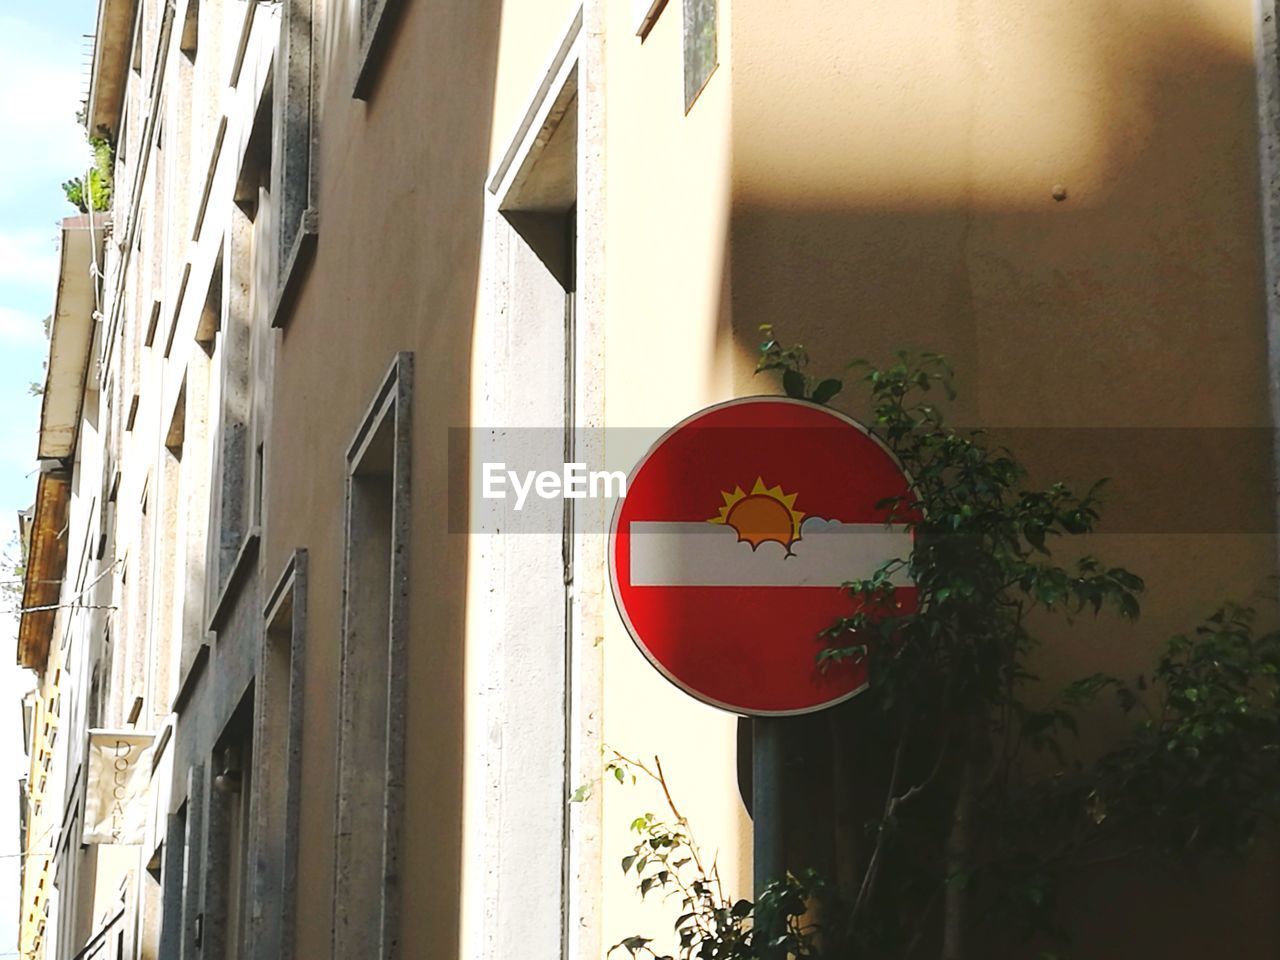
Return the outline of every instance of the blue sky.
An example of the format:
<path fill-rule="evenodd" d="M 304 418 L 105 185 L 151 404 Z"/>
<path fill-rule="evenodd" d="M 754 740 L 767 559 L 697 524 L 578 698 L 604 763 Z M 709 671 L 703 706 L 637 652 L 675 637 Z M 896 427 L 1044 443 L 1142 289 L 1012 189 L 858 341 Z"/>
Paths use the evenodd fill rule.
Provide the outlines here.
<path fill-rule="evenodd" d="M 46 346 L 40 321 L 51 312 L 56 278 L 58 220 L 76 212 L 63 198 L 60 182 L 82 171 L 89 158 L 83 132 L 74 121 L 86 88 L 88 50 L 84 36 L 93 32 L 97 0 L 0 0 L 0 329 L 0 545 L 7 543 L 14 530 L 16 512 L 30 504 L 34 492 L 35 438 L 40 400 L 29 395 L 28 383 L 43 379 L 42 364 Z M 11 856 L 19 843 L 14 783 L 24 770 L 18 698 L 32 685 L 30 675 L 13 666 L 15 624 L 12 615 L 0 614 L 0 959 L 15 955 L 18 860 Z"/>
<path fill-rule="evenodd" d="M 47 0 L 37 3 L 0 0 L 0 128 L 5 146 L 0 149 L 0 505 L 7 539 L 11 515 L 31 499 L 38 400 L 28 395 L 27 384 L 40 378 L 45 346 L 40 320 L 51 312 L 56 274 L 56 225 L 60 218 L 76 213 L 61 194 L 60 183 L 83 168 L 88 158 L 83 132 L 74 121 L 85 89 L 87 52 L 83 35 L 92 32 L 96 4 L 87 0 Z"/>

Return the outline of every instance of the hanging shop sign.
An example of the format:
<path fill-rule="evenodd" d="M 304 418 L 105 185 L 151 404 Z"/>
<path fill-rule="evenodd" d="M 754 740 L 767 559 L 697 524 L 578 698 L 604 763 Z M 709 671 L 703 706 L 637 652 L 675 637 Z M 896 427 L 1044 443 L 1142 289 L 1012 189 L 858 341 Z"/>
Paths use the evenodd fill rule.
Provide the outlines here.
<path fill-rule="evenodd" d="M 153 735 L 136 732 L 94 729 L 89 732 L 83 844 L 143 844 L 148 810 L 148 790 L 152 772 Z"/>

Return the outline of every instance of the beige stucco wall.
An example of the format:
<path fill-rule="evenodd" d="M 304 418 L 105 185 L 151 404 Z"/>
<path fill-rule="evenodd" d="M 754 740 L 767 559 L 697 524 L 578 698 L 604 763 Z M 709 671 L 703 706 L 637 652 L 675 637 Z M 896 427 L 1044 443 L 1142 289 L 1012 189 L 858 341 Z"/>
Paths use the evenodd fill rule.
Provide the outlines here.
<path fill-rule="evenodd" d="M 54 681 L 60 677 L 62 664 L 61 649 L 55 646 L 50 651 L 50 663 L 27 698 L 31 704 L 33 736 L 28 746 L 29 760 L 26 785 L 29 806 L 25 849 L 20 851 L 24 856 L 20 862 L 21 892 L 19 907 L 18 949 L 23 956 L 40 957 L 47 955 L 46 946 L 56 931 L 56 916 L 52 931 L 47 923 L 44 935 L 39 934 L 45 906 L 53 888 L 53 859 L 51 854 L 61 813 L 60 804 L 64 785 L 63 764 L 53 765 L 60 757 L 52 753 L 59 720 L 52 712 L 52 704 L 61 691 L 62 684 Z M 42 774 L 45 756 L 52 756 L 50 773 L 46 778 Z"/>
<path fill-rule="evenodd" d="M 808 0 L 788 5 L 736 0 L 721 4 L 721 68 L 687 118 L 680 115 L 679 14 L 667 10 L 643 46 L 620 9 L 609 18 L 606 394 L 609 425 L 671 423 L 712 400 L 777 389 L 751 374 L 761 322 L 810 347 L 818 366 L 834 372 L 855 355 L 882 361 L 900 347 L 944 351 L 958 367 L 960 422 L 997 428 L 1026 455 L 1036 481 L 1112 479 L 1103 531 L 1082 548 L 1144 574 L 1148 589 L 1142 623 L 1046 624 L 1046 637 L 1063 641 L 1043 658 L 1050 682 L 1101 668 L 1131 674 L 1148 668 L 1156 645 L 1230 598 L 1251 601 L 1275 571 L 1251 7 L 1244 2 L 1081 4 L 1053 7 L 1021 2 L 871 3 Z M 611 613 L 606 624 L 606 739 L 634 752 L 660 752 L 701 833 L 724 851 L 730 872 L 749 862 L 742 811 L 733 788 L 732 735 L 724 719 L 677 696 L 647 670 Z M 1214 879 L 1225 893 L 1205 904 L 1206 886 L 1154 887 L 1189 920 L 1165 927 L 1166 949 L 1210 951 L 1230 917 L 1240 943 L 1274 934 L 1262 891 L 1274 888 L 1273 870 Z M 1103 893 L 1080 900 L 1081 950 L 1094 957 L 1127 955 L 1134 936 L 1149 936 L 1155 914 Z M 626 843 L 621 827 L 642 805 L 613 790 L 605 799 L 606 942 L 636 929 L 636 915 L 613 865 Z M 1099 717 L 1085 741 L 1098 744 L 1115 724 Z M 852 390 L 838 405 L 858 414 L 860 394 Z"/>
<path fill-rule="evenodd" d="M 404 900 L 400 950 L 404 957 L 458 955 L 464 754 L 468 733 L 462 729 L 467 537 L 447 533 L 449 485 L 464 478 L 449 475 L 447 428 L 469 424 L 471 344 L 479 297 L 484 188 L 494 151 L 504 148 L 569 20 L 571 2 L 516 4 L 470 0 L 452 4 L 406 4 L 368 102 L 349 97 L 354 58 L 352 11 L 335 11 L 327 33 L 321 145 L 321 231 L 316 257 L 278 347 L 269 458 L 264 570 L 271 580 L 296 546 L 309 549 L 310 592 L 302 789 L 298 956 L 324 956 L 329 951 L 334 797 L 334 755 L 342 601 L 343 467 L 346 450 L 397 350 L 415 353 L 410 613 L 409 620 L 406 813 L 400 882 Z"/>
<path fill-rule="evenodd" d="M 736 385 L 749 390 L 749 361 L 758 323 L 770 321 L 834 365 L 853 355 L 882 359 L 899 346 L 941 349 L 957 363 L 961 396 L 955 415 L 964 422 L 1023 430 L 1045 479 L 1113 476 L 1109 531 L 1269 530 L 1267 442 L 1242 431 L 1216 449 L 1228 460 L 1209 475 L 1162 475 L 1147 449 L 1138 458 L 1106 436 L 1035 434 L 1043 428 L 1152 427 L 1267 428 L 1267 376 L 1254 114 L 1251 12 L 1248 3 L 1211 0 L 1174 4 L 1079 5 L 1052 10 L 1024 3 L 871 4 L 845 29 L 835 29 L 845 5 L 813 0 L 779 23 L 762 4 L 739 0 L 734 4 L 735 82 L 732 323 L 721 334 L 742 356 Z M 1273 570 L 1266 541 L 1213 539 L 1194 548 L 1163 540 L 1142 566 L 1151 576 L 1153 618 L 1170 585 L 1201 575 L 1209 581 L 1185 602 L 1196 611 L 1225 591 L 1242 596 Z M 1222 550 L 1222 571 L 1207 570 L 1194 549 Z M 821 96 L 820 112 L 794 109 Z M 1066 201 L 1051 198 L 1056 185 L 1067 187 Z M 803 25 L 828 23 L 818 37 Z M 1162 446 L 1148 434 L 1128 438 Z"/>
<path fill-rule="evenodd" d="M 719 7 L 719 65 L 687 116 L 684 108 L 681 7 L 669 3 L 642 44 L 636 33 L 630 4 L 606 4 L 605 285 L 604 383 L 605 421 L 608 428 L 664 428 L 706 405 L 735 396 L 732 359 L 719 341 L 718 331 L 728 320 L 733 85 L 738 66 L 728 33 L 730 6 Z M 750 823 L 737 789 L 736 718 L 691 699 L 659 675 L 635 648 L 610 600 L 605 603 L 603 740 L 610 747 L 649 764 L 659 755 L 674 797 L 706 851 L 715 852 L 728 892 L 750 895 Z M 642 904 L 632 876 L 624 876 L 617 866 L 638 840 L 628 824 L 646 811 L 670 818 L 661 793 L 650 785 L 625 786 L 604 782 L 602 818 L 603 942 L 606 947 L 632 935 L 667 937 L 680 905 L 651 894 Z"/>
<path fill-rule="evenodd" d="M 1074 5 L 1056 9 L 1020 2 L 862 4 L 855 13 L 842 3 L 805 0 L 785 19 L 755 0 L 736 0 L 734 266 L 758 267 L 766 257 L 775 269 L 741 273 L 735 288 L 735 329 L 754 337 L 755 320 L 792 321 L 843 337 L 832 348 L 881 356 L 889 346 L 927 344 L 946 350 L 979 375 L 967 394 L 974 413 L 988 423 L 1046 425 L 1258 424 L 1265 387 L 1254 111 L 1251 7 L 1240 0 Z M 1050 191 L 1061 183 L 1069 199 L 1057 204 Z"/>
<path fill-rule="evenodd" d="M 1046 627 L 1046 636 L 1065 641 L 1043 657 L 1050 682 L 1103 668 L 1129 674 L 1148 668 L 1155 646 L 1231 597 L 1249 602 L 1275 571 L 1254 83 L 1252 6 L 1240 0 L 1047 5 L 1009 1 L 862 4 L 801 0 L 783 18 L 759 0 L 734 0 L 732 303 L 720 342 L 737 354 L 735 387 L 745 393 L 757 324 L 769 321 L 834 367 L 855 355 L 882 361 L 898 347 L 943 350 L 957 363 L 960 421 L 998 428 L 1026 457 L 1037 481 L 1112 479 L 1101 535 L 1078 547 L 1141 572 L 1149 583 L 1142 622 L 1131 628 L 1108 620 Z M 1128 956 L 1140 935 L 1146 952 L 1208 956 L 1229 928 L 1232 944 L 1262 943 L 1276 932 L 1264 891 L 1275 889 L 1274 869 L 1182 886 L 1149 887 L 1147 910 L 1103 887 L 1072 902 L 1082 935 L 1073 948 L 1090 957 Z M 859 413 L 857 394 L 840 404 Z"/>
<path fill-rule="evenodd" d="M 962 420 L 1002 427 L 1268 427 L 1250 11 L 1244 0 L 1041 5 L 1011 0 L 796 1 L 784 16 L 763 0 L 721 0 L 720 66 L 688 116 L 682 107 L 680 5 L 672 2 L 643 44 L 636 38 L 629 3 L 601 5 L 605 29 L 603 409 L 608 426 L 664 426 L 713 401 L 773 388 L 750 377 L 757 324 L 770 321 L 836 367 L 855 354 L 881 359 L 900 345 L 944 350 L 958 363 Z M 477 321 L 484 184 L 558 43 L 572 3 L 408 3 L 369 102 L 350 100 L 351 24 L 334 19 L 326 46 L 319 249 L 277 353 L 264 568 L 270 581 L 298 545 L 311 551 L 302 836 L 301 862 L 299 956 L 324 956 L 328 940 L 343 530 L 343 460 L 347 445 L 396 350 L 416 352 L 409 689 L 404 956 L 456 953 L 463 800 L 463 712 L 467 539 L 447 533 L 448 427 L 470 423 L 473 324 Z M 1146 575 L 1151 588 L 1143 624 L 1084 636 L 1050 671 L 1113 669 L 1141 668 L 1153 643 L 1229 595 L 1244 596 L 1273 570 L 1267 445 L 1248 438 L 1217 445 L 1221 471 L 1171 482 L 1169 460 L 1125 456 L 1129 443 L 1078 452 L 1079 438 L 1034 432 L 1024 439 L 1043 479 L 1113 477 L 1112 528 L 1089 547 Z M 646 666 L 607 603 L 602 620 L 604 741 L 632 754 L 661 754 L 673 789 L 734 890 L 747 890 L 750 826 L 736 792 L 735 720 L 682 697 Z M 653 793 L 606 784 L 602 812 L 603 942 L 669 928 L 671 912 L 652 902 L 644 908 L 617 868 L 634 815 L 657 806 Z M 1220 909 L 1187 889 L 1168 896 L 1199 903 L 1204 924 L 1169 935 L 1194 944 L 1266 885 L 1229 881 Z M 1083 955 L 1104 957 L 1134 910 L 1091 900 Z M 1236 508 L 1220 534 L 1203 506 L 1229 480 Z M 1261 904 L 1239 923 L 1273 923 Z"/>
<path fill-rule="evenodd" d="M 943 350 L 957 363 L 960 422 L 999 428 L 1023 446 L 1039 480 L 1112 478 L 1102 537 L 1088 547 L 1130 564 L 1149 579 L 1146 624 L 1106 645 L 1108 666 L 1131 666 L 1145 659 L 1145 646 L 1230 596 L 1245 599 L 1273 572 L 1266 358 L 1250 5 L 1233 0 L 1081 5 L 1052 9 L 1016 2 L 863 5 L 854 18 L 840 2 L 804 1 L 782 22 L 755 0 L 735 0 L 733 319 L 720 333 L 740 357 L 736 386 L 750 390 L 749 364 L 759 322 L 775 322 L 784 336 L 805 342 L 830 369 L 854 355 L 882 361 L 897 347 Z M 1126 434 L 1091 428 L 1139 428 Z M 858 412 L 856 395 L 841 404 Z"/>

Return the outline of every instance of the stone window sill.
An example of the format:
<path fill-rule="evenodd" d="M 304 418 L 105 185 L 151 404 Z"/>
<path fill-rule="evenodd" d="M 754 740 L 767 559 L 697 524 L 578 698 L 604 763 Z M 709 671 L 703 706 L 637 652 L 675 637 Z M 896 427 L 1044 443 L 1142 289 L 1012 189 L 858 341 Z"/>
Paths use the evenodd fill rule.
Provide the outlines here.
<path fill-rule="evenodd" d="M 209 618 L 208 631 L 215 633 L 224 623 L 234 598 L 238 596 L 242 582 L 256 559 L 260 540 L 260 528 L 254 527 L 246 535 L 232 565 L 226 583 L 216 601 Z"/>
<path fill-rule="evenodd" d="M 363 32 L 353 93 L 355 99 L 368 100 L 376 83 L 395 22 L 404 5 L 404 0 L 372 0 L 373 8 Z"/>

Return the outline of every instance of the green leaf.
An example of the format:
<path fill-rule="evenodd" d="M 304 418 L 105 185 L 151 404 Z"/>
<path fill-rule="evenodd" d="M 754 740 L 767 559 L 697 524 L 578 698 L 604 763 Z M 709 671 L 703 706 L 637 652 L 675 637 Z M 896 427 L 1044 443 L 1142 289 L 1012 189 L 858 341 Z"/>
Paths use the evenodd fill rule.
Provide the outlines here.
<path fill-rule="evenodd" d="M 1128 619 L 1137 619 L 1140 612 L 1139 604 L 1136 598 L 1132 594 L 1126 593 L 1120 595 L 1120 609 L 1121 615 Z"/>
<path fill-rule="evenodd" d="M 637 936 L 632 936 L 621 941 L 620 945 L 629 951 L 633 956 L 640 950 L 646 947 L 646 945 L 652 942 L 652 938 L 648 938 Z"/>
<path fill-rule="evenodd" d="M 1101 656 L 1107 642 L 1130 639 L 1101 616 L 1135 619 L 1144 585 L 1140 576 L 1090 557 L 1058 563 L 1054 549 L 1070 533 L 1089 533 L 1101 520 L 1096 484 L 1082 497 L 1064 483 L 1032 487 L 1023 463 L 984 433 L 948 427 L 941 392 L 953 397 L 951 371 L 940 357 L 903 352 L 883 365 L 836 379 L 806 376 L 808 355 L 766 330 L 760 368 L 778 372 L 787 396 L 823 403 L 854 389 L 871 429 L 903 465 L 910 487 L 878 508 L 913 535 L 909 560 L 901 567 L 842 571 L 844 612 L 814 627 L 813 644 L 795 648 L 822 669 L 849 662 L 865 665 L 870 682 L 859 703 L 870 729 L 909 730 L 905 782 L 932 783 L 925 798 L 903 803 L 863 827 L 869 842 L 883 842 L 884 871 L 875 909 L 860 920 L 863 942 L 830 944 L 824 938 L 849 926 L 848 905 L 826 902 L 814 879 L 789 876 L 751 902 L 725 900 L 692 839 L 695 828 L 673 812 L 666 823 L 650 815 L 636 821 L 638 852 L 624 867 L 644 893 L 663 883 L 684 912 L 677 921 L 681 960 L 756 960 L 771 942 L 791 957 L 901 957 L 913 931 L 904 928 L 928 910 L 927 896 L 944 885 L 972 886 L 993 921 L 1038 938 L 1066 935 L 1055 915 L 1059 867 L 1099 840 L 1162 855 L 1239 853 L 1280 817 L 1280 634 L 1256 633 L 1252 611 L 1229 604 L 1165 646 L 1148 675 L 1124 679 L 1094 673 L 1054 696 L 1029 666 Z M 949 865 L 944 849 L 954 813 L 954 774 L 963 764 L 970 723 L 985 722 L 1001 763 L 981 793 L 982 815 L 999 828 L 961 870 Z M 1046 609 L 1069 617 L 1095 610 L 1101 618 L 1074 620 L 1084 642 L 1066 647 L 1060 625 L 1044 631 Z M 1065 756 L 1064 744 L 1076 733 L 1076 709 L 1089 718 L 1082 757 Z M 898 608 L 893 590 L 899 573 L 909 574 L 917 601 Z M 823 943 L 815 941 L 805 918 L 811 905 L 824 922 Z M 645 960 L 656 954 L 639 939 Z M 633 780 L 646 771 L 626 768 Z"/>
<path fill-rule="evenodd" d="M 792 398 L 803 399 L 806 393 L 806 378 L 797 369 L 787 369 L 783 376 L 783 385 L 787 396 Z"/>
<path fill-rule="evenodd" d="M 821 381 L 814 389 L 811 399 L 815 402 L 821 404 L 825 404 L 842 391 L 843 385 L 842 381 L 833 378 L 829 378 Z"/>

